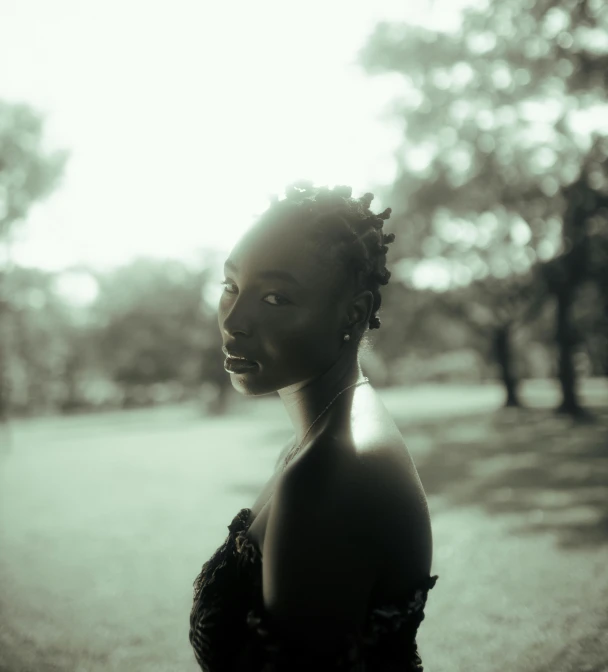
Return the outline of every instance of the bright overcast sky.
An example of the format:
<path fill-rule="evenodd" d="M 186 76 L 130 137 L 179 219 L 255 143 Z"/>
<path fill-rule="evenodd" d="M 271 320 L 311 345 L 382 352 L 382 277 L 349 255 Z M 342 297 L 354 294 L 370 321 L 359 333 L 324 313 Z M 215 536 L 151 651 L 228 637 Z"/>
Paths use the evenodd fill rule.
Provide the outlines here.
<path fill-rule="evenodd" d="M 34 208 L 13 243 L 14 260 L 55 270 L 80 262 L 100 267 L 122 263 L 138 255 L 190 258 L 201 247 L 229 250 L 257 212 L 267 207 L 267 194 L 281 191 L 288 182 L 303 176 L 321 184 L 352 184 L 356 196 L 394 177 L 393 153 L 399 138 L 397 127 L 382 118 L 384 104 L 400 90 L 398 77 L 369 78 L 355 65 L 355 55 L 379 19 L 406 20 L 448 29 L 456 23 L 462 0 L 408 3 L 403 0 L 308 0 L 305 4 L 278 0 L 244 0 L 224 3 L 193 0 L 0 0 L 0 99 L 28 102 L 46 114 L 49 144 L 72 152 L 62 185 L 49 199 Z"/>

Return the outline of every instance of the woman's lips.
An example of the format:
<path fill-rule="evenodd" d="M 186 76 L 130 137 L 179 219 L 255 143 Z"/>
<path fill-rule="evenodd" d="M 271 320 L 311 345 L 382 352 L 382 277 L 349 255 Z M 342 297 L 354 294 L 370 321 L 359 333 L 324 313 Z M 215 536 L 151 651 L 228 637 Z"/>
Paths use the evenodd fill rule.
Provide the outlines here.
<path fill-rule="evenodd" d="M 256 362 L 235 357 L 227 356 L 224 362 L 224 367 L 226 371 L 233 373 L 241 373 L 250 372 L 258 368 L 258 364 Z"/>

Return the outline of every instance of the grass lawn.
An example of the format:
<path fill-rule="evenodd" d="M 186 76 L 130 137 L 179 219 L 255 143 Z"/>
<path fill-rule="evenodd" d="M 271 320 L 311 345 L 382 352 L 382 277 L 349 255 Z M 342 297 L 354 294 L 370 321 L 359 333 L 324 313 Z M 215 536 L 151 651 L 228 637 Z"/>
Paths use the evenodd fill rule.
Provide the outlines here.
<path fill-rule="evenodd" d="M 173 672 L 198 672 L 187 634 L 193 582 L 202 565 L 227 535 L 227 526 L 240 508 L 250 505 L 270 474 L 280 446 L 291 433 L 287 416 L 277 399 L 243 400 L 229 417 L 205 419 L 189 406 L 65 418 L 15 421 L 12 450 L 0 455 L 0 672 Z M 594 380 L 581 386 L 582 397 L 599 422 L 578 427 L 550 411 L 559 398 L 554 382 L 536 382 L 523 386 L 527 410 L 501 410 L 502 390 L 497 386 L 427 386 L 381 392 L 386 404 L 403 432 L 428 496 L 434 535 L 433 573 L 441 577 L 430 595 L 418 642 L 426 672 L 569 672 L 608 672 L 608 383 Z"/>

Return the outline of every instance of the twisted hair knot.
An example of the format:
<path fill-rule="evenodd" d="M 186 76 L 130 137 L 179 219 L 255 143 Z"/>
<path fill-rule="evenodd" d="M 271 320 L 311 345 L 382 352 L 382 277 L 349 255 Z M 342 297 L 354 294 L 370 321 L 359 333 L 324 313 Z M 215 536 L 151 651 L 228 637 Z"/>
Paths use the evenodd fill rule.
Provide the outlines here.
<path fill-rule="evenodd" d="M 383 234 L 384 221 L 389 219 L 393 209 L 387 208 L 380 214 L 372 213 L 370 207 L 375 196 L 369 191 L 357 199 L 352 198 L 352 187 L 345 185 L 337 185 L 331 189 L 327 186 L 314 187 L 312 181 L 299 179 L 286 187 L 284 201 L 272 197 L 268 215 L 285 214 L 288 221 L 294 215 L 299 224 L 312 226 L 323 241 L 323 247 L 337 247 L 339 260 L 344 262 L 353 273 L 359 289 L 372 291 L 373 297 L 373 309 L 368 323 L 369 329 L 379 329 L 381 322 L 377 314 L 381 304 L 379 285 L 386 285 L 392 275 L 385 266 L 388 247 L 395 239 L 395 233 Z"/>

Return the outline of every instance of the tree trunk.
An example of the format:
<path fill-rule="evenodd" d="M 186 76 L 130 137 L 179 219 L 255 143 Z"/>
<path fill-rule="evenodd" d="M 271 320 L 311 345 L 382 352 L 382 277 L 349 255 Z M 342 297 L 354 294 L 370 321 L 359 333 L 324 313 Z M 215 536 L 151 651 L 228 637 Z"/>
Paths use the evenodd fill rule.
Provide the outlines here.
<path fill-rule="evenodd" d="M 8 407 L 8 394 L 9 390 L 8 383 L 8 378 L 5 363 L 6 361 L 4 344 L 0 335 L 0 454 L 6 453 L 10 451 L 11 441 Z"/>
<path fill-rule="evenodd" d="M 513 362 L 512 351 L 510 345 L 510 329 L 511 325 L 507 324 L 496 329 L 493 338 L 494 353 L 500 367 L 501 379 L 505 388 L 506 394 L 504 407 L 521 407 L 518 392 L 518 381 L 513 370 Z"/>
<path fill-rule="evenodd" d="M 9 355 L 8 342 L 8 323 L 9 317 L 8 304 L 4 299 L 4 275 L 0 271 L 0 453 L 8 452 L 10 445 L 9 406 L 9 394 L 10 390 L 8 370 L 8 361 Z"/>
<path fill-rule="evenodd" d="M 6 315 L 0 306 L 0 423 L 8 422 L 9 400 L 8 367 L 8 353 L 6 345 L 5 333 L 5 327 Z"/>
<path fill-rule="evenodd" d="M 566 414 L 578 418 L 588 415 L 579 404 L 576 386 L 576 373 L 573 358 L 576 342 L 574 331 L 571 324 L 571 309 L 573 301 L 573 289 L 564 283 L 559 289 L 556 295 L 557 301 L 557 313 L 556 338 L 558 346 L 558 375 L 562 393 L 562 400 L 560 406 L 556 409 L 558 414 Z"/>

